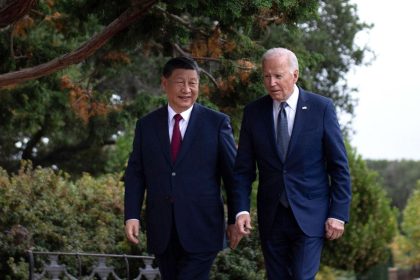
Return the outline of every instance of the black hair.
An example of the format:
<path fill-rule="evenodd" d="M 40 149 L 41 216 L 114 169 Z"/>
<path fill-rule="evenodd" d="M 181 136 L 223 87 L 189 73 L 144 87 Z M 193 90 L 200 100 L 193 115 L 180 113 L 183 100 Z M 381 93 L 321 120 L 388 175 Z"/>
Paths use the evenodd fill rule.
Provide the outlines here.
<path fill-rule="evenodd" d="M 198 65 L 194 60 L 188 57 L 184 57 L 182 56 L 180 57 L 176 57 L 169 60 L 165 65 L 163 69 L 162 74 L 165 78 L 169 78 L 174 70 L 177 69 L 182 69 L 195 70 L 199 75 L 200 71 Z"/>

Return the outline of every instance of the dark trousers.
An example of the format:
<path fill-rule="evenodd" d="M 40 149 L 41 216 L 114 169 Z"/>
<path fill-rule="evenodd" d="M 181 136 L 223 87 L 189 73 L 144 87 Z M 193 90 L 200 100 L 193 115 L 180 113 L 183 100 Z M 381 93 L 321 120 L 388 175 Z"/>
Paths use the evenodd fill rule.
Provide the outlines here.
<path fill-rule="evenodd" d="M 310 237 L 304 234 L 297 223 L 295 218 L 290 208 L 285 208 L 279 203 L 276 216 L 272 228 L 271 233 L 261 242 L 264 256 L 267 275 L 269 280 L 313 280 L 319 269 L 321 255 L 324 239 L 323 237 Z"/>
<path fill-rule="evenodd" d="M 161 274 L 162 280 L 209 280 L 209 272 L 218 252 L 213 252 L 193 253 L 185 251 L 180 242 L 174 225 L 171 231 L 171 239 L 164 253 L 156 256 L 157 263 Z"/>

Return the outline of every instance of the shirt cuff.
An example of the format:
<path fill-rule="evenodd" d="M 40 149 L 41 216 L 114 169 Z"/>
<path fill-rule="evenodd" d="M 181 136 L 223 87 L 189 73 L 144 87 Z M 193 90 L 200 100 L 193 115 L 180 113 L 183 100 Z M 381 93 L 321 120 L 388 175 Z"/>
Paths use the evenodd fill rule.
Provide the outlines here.
<path fill-rule="evenodd" d="M 339 222 L 343 224 L 345 224 L 345 222 L 339 219 L 334 218 L 330 217 L 327 219 L 331 219 Z"/>
<path fill-rule="evenodd" d="M 244 214 L 248 214 L 249 216 L 249 212 L 247 211 L 243 211 L 239 212 L 236 216 L 236 220 L 240 215 Z"/>

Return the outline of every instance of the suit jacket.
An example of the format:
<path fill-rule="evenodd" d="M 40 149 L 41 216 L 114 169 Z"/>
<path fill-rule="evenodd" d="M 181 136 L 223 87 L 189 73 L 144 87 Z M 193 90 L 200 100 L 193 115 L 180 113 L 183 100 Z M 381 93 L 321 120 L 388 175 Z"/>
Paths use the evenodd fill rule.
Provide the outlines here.
<path fill-rule="evenodd" d="M 237 157 L 234 170 L 235 176 L 235 212 L 250 210 L 250 199 L 251 185 L 256 177 L 256 164 L 259 171 L 258 175 L 259 181 L 257 198 L 258 220 L 261 237 L 265 238 L 270 231 L 279 201 L 281 190 L 283 184 L 292 211 L 300 227 L 307 236 L 324 236 L 324 223 L 329 216 L 347 222 L 349 218 L 349 212 L 351 196 L 351 186 L 349 170 L 345 147 L 332 101 L 322 96 L 311 93 L 299 88 L 299 96 L 295 119 L 286 157 L 283 163 L 276 147 L 273 116 L 273 102 L 270 96 L 265 96 L 249 104 L 245 109 L 242 123 Z"/>
<path fill-rule="evenodd" d="M 144 197 L 146 201 L 146 223 L 148 247 L 149 252 L 156 254 L 162 254 L 169 241 L 172 227 L 174 222 L 181 243 L 185 250 L 191 252 L 198 252 L 217 251 L 223 249 L 225 232 L 224 206 L 221 194 L 221 179 L 223 179 L 229 205 L 231 194 L 231 189 L 233 182 L 233 167 L 236 149 L 228 116 L 195 103 L 176 161 L 172 163 L 170 152 L 170 141 L 168 131 L 168 110 L 166 106 L 156 110 L 142 118 L 137 122 L 132 152 L 128 162 L 125 175 L 125 220 L 133 218 L 139 219 Z M 230 206 L 230 222 L 234 223 L 234 214 Z"/>

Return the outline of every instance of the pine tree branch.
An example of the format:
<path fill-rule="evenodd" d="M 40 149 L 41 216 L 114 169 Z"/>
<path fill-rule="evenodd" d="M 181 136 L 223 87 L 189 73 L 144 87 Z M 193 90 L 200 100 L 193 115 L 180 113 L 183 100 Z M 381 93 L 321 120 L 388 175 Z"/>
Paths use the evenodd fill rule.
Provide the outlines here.
<path fill-rule="evenodd" d="M 112 37 L 138 20 L 158 1 L 156 0 L 137 0 L 134 6 L 129 8 L 110 24 L 84 44 L 74 51 L 70 53 L 61 56 L 43 64 L 28 68 L 0 75 L 0 87 L 3 87 L 42 77 L 65 68 L 71 65 L 79 63 L 95 53 L 99 49 L 109 41 Z"/>
<path fill-rule="evenodd" d="M 198 28 L 196 28 L 188 21 L 176 15 L 170 13 L 166 11 L 166 10 L 159 6 L 155 6 L 156 10 L 162 14 L 170 18 L 174 21 L 182 25 L 188 29 L 193 32 L 197 32 L 206 37 L 207 37 L 209 36 L 210 35 L 203 30 Z"/>
<path fill-rule="evenodd" d="M 15 22 L 24 16 L 29 12 L 36 0 L 15 0 L 13 1 L 6 1 L 4 6 L 0 6 L 0 28 L 2 28 L 14 23 Z"/>

